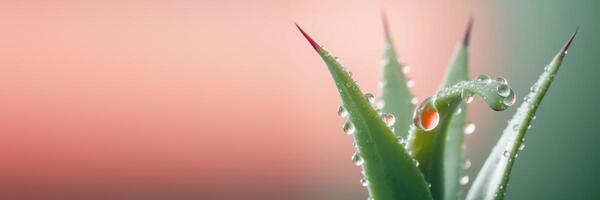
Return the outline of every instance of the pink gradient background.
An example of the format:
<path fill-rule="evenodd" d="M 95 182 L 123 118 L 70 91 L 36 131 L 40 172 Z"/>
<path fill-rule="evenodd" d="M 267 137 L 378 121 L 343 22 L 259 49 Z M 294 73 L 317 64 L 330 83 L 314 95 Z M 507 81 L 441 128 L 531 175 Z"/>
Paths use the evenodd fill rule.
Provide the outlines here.
<path fill-rule="evenodd" d="M 495 41 L 480 40 L 478 35 L 494 35 L 494 17 L 485 15 L 487 8 L 465 3 L 426 1 L 415 3 L 404 1 L 215 1 L 36 1 L 0 2 L 1 47 L 0 52 L 0 116 L 1 144 L 0 199 L 365 199 L 367 192 L 358 183 L 360 169 L 351 165 L 352 139 L 341 132 L 342 119 L 335 114 L 339 101 L 334 85 L 323 63 L 292 25 L 296 21 L 319 42 L 334 54 L 352 71 L 364 90 L 375 92 L 383 41 L 379 10 L 386 7 L 400 58 L 412 67 L 411 76 L 415 81 L 414 93 L 421 99 L 436 90 L 455 44 L 461 39 L 469 15 L 477 17 L 472 49 L 478 52 L 494 52 Z M 491 54 L 478 54 L 470 59 L 474 66 L 487 66 L 494 61 Z M 484 71 L 491 74 L 501 73 L 481 67 L 475 67 L 471 75 Z"/>

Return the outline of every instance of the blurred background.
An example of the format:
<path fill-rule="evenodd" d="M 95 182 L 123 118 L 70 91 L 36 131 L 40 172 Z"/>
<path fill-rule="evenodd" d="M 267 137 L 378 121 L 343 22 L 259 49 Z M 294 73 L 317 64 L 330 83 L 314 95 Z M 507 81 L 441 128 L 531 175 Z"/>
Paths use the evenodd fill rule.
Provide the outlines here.
<path fill-rule="evenodd" d="M 335 114 L 340 100 L 325 65 L 292 25 L 297 22 L 328 50 L 339 57 L 365 91 L 375 93 L 383 44 L 380 9 L 387 11 L 399 58 L 413 69 L 409 75 L 416 83 L 412 92 L 421 99 L 435 92 L 454 48 L 462 37 L 470 15 L 476 19 L 471 42 L 471 75 L 505 76 L 521 98 L 577 26 L 580 30 L 559 73 L 542 104 L 514 168 L 506 199 L 600 199 L 600 182 L 599 131 L 593 128 L 600 114 L 600 107 L 594 103 L 599 99 L 600 1 L 518 0 L 496 1 L 419 1 L 391 0 L 369 1 L 265 0 L 243 1 L 137 1 L 1 1 L 0 3 L 0 154 L 0 199 L 367 199 L 366 190 L 360 184 L 360 168 L 351 165 L 352 139 L 341 131 L 343 120 Z M 467 137 L 467 155 L 474 165 L 468 171 L 472 180 L 515 109 L 495 113 L 477 99 L 469 108 L 470 119 L 477 124 L 476 133 Z"/>

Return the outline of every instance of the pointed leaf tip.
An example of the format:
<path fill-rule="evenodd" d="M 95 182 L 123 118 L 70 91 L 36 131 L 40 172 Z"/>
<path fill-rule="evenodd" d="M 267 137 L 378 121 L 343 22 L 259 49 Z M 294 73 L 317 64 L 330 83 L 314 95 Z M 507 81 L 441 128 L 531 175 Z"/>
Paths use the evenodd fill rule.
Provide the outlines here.
<path fill-rule="evenodd" d="M 299 30 L 302 34 L 304 36 L 314 49 L 318 51 L 318 49 L 321 47 L 303 30 L 296 22 L 295 25 Z"/>
<path fill-rule="evenodd" d="M 463 41 L 463 44 L 466 46 L 468 46 L 470 41 L 470 37 L 472 29 L 473 23 L 473 17 L 470 17 L 465 34 Z"/>
<path fill-rule="evenodd" d="M 391 39 L 389 26 L 388 22 L 387 15 L 384 9 L 382 9 L 381 14 L 382 22 L 384 30 L 384 33 L 387 40 Z"/>
<path fill-rule="evenodd" d="M 564 57 L 567 53 L 568 49 L 575 37 L 578 31 L 578 29 L 577 27 L 574 33 L 573 33 L 563 47 L 560 51 L 559 53 L 561 57 Z"/>

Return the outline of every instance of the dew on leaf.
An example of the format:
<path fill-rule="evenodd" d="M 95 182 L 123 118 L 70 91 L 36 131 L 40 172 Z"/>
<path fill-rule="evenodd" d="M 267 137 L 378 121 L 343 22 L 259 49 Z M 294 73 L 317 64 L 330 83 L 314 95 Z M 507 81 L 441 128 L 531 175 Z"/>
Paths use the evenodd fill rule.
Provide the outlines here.
<path fill-rule="evenodd" d="M 343 130 L 345 133 L 350 135 L 354 133 L 355 131 L 354 125 L 351 122 L 347 121 L 343 126 Z"/>
<path fill-rule="evenodd" d="M 373 94 L 369 93 L 365 93 L 364 95 L 366 99 L 367 99 L 369 103 L 373 104 L 375 100 L 375 98 Z"/>
<path fill-rule="evenodd" d="M 361 185 L 365 187 L 368 186 L 369 182 L 364 178 L 363 177 L 360 181 Z"/>
<path fill-rule="evenodd" d="M 495 80 L 501 84 L 506 84 L 504 85 L 508 84 L 508 81 L 503 77 L 497 77 Z"/>
<path fill-rule="evenodd" d="M 409 80 L 406 81 L 406 85 L 409 89 L 410 88 L 414 87 L 415 83 L 414 81 L 409 79 Z"/>
<path fill-rule="evenodd" d="M 364 162 L 360 156 L 358 152 L 355 152 L 352 157 L 352 163 L 357 166 L 361 166 Z"/>
<path fill-rule="evenodd" d="M 394 115 L 392 114 L 386 113 L 382 115 L 382 119 L 388 127 L 393 125 L 396 121 Z"/>
<path fill-rule="evenodd" d="M 510 93 L 511 92 L 509 87 L 507 86 L 509 85 L 503 84 L 499 84 L 496 89 L 498 94 L 499 95 L 503 97 L 507 97 Z"/>
<path fill-rule="evenodd" d="M 470 135 L 470 134 L 474 133 L 475 129 L 476 129 L 476 125 L 472 122 L 469 122 L 465 124 L 464 128 L 464 132 L 466 135 Z"/>
<path fill-rule="evenodd" d="M 467 175 L 463 176 L 462 176 L 459 181 L 459 182 L 461 185 L 465 185 L 469 183 L 469 176 L 465 176 Z"/>
<path fill-rule="evenodd" d="M 349 113 L 346 110 L 343 106 L 339 106 L 338 109 L 337 113 L 340 117 L 344 117 L 344 118 L 348 116 Z"/>
<path fill-rule="evenodd" d="M 426 131 L 429 131 L 437 127 L 437 126 L 439 122 L 439 114 L 436 108 L 434 107 L 432 97 L 429 97 L 426 99 L 418 106 L 413 115 L 413 122 L 417 127 Z"/>

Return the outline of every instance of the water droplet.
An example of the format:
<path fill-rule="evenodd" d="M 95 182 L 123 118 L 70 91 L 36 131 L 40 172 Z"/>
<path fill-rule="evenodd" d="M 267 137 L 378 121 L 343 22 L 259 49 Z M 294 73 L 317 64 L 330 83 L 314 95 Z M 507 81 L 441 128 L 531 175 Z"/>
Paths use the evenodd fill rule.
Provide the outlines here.
<path fill-rule="evenodd" d="M 530 129 L 532 126 L 530 123 L 527 128 L 528 129 Z"/>
<path fill-rule="evenodd" d="M 467 175 L 463 176 L 462 176 L 459 181 L 459 182 L 461 185 L 465 185 L 469 183 L 469 176 L 465 176 Z"/>
<path fill-rule="evenodd" d="M 352 157 L 352 163 L 357 166 L 361 166 L 364 162 L 358 153 L 359 152 L 355 152 Z"/>
<path fill-rule="evenodd" d="M 343 106 L 339 106 L 338 109 L 337 113 L 338 113 L 339 116 L 344 118 L 348 116 L 349 113 L 347 112 Z"/>
<path fill-rule="evenodd" d="M 379 100 L 376 107 L 379 109 L 383 109 L 383 108 L 385 105 L 385 101 L 384 100 L 380 100 L 380 102 Z"/>
<path fill-rule="evenodd" d="M 369 183 L 365 178 L 362 178 L 360 181 L 361 185 L 365 187 L 367 187 Z"/>
<path fill-rule="evenodd" d="M 462 113 L 462 108 L 458 108 L 455 112 L 455 115 L 458 115 Z"/>
<path fill-rule="evenodd" d="M 550 65 L 546 65 L 544 68 L 544 71 L 549 71 L 550 69 Z"/>
<path fill-rule="evenodd" d="M 411 100 L 411 103 L 415 105 L 418 103 L 418 98 L 417 97 L 413 97 Z"/>
<path fill-rule="evenodd" d="M 479 75 L 476 79 L 483 82 L 486 82 L 490 80 L 490 77 L 486 75 Z"/>
<path fill-rule="evenodd" d="M 418 167 L 419 167 L 419 162 L 416 160 L 414 160 L 415 166 Z"/>
<path fill-rule="evenodd" d="M 394 115 L 387 113 L 385 114 L 383 114 L 382 119 L 388 127 L 393 125 L 395 122 L 396 121 Z"/>
<path fill-rule="evenodd" d="M 511 92 L 509 87 L 507 86 L 509 85 L 503 84 L 499 84 L 496 89 L 498 94 L 503 97 L 507 97 L 510 93 Z"/>
<path fill-rule="evenodd" d="M 474 99 L 474 97 L 472 96 L 468 97 L 467 96 L 466 102 L 467 104 L 471 103 Z"/>
<path fill-rule="evenodd" d="M 537 92 L 537 88 L 534 84 L 534 86 L 530 87 L 530 92 L 534 93 Z"/>
<path fill-rule="evenodd" d="M 507 106 L 511 106 L 515 103 L 516 99 L 516 96 L 512 90 L 513 89 L 509 89 L 509 93 L 503 101 L 503 103 Z"/>
<path fill-rule="evenodd" d="M 521 125 L 518 124 L 514 124 L 512 128 L 514 132 L 515 131 L 518 131 L 519 130 L 519 126 Z"/>
<path fill-rule="evenodd" d="M 354 125 L 351 122 L 347 121 L 343 126 L 343 130 L 346 134 L 350 135 L 354 133 L 355 131 Z"/>
<path fill-rule="evenodd" d="M 380 81 L 377 83 L 377 87 L 380 89 L 384 88 L 386 84 L 386 82 L 384 81 Z"/>
<path fill-rule="evenodd" d="M 408 81 L 407 79 L 406 85 L 408 88 L 412 88 L 415 84 L 415 82 L 414 81 L 409 79 Z"/>
<path fill-rule="evenodd" d="M 474 133 L 475 129 L 476 129 L 476 125 L 472 122 L 469 122 L 465 124 L 464 128 L 464 132 L 466 135 L 470 135 L 470 134 Z"/>
<path fill-rule="evenodd" d="M 429 97 L 426 99 L 418 106 L 413 115 L 413 122 L 417 127 L 426 131 L 429 131 L 433 129 L 438 125 L 439 121 L 439 114 L 434 106 L 434 104 L 432 98 L 433 97 Z"/>
<path fill-rule="evenodd" d="M 537 117 L 534 115 L 532 118 L 532 120 L 535 120 Z"/>
<path fill-rule="evenodd" d="M 428 186 L 430 189 L 432 185 L 429 183 Z"/>
<path fill-rule="evenodd" d="M 468 159 L 467 158 L 463 164 L 463 169 L 469 169 L 470 168 L 472 164 L 470 160 Z"/>
<path fill-rule="evenodd" d="M 472 102 L 473 100 L 473 95 L 474 95 L 471 91 L 464 89 L 461 93 L 461 98 L 465 101 L 466 101 L 467 104 Z"/>
<path fill-rule="evenodd" d="M 400 137 L 398 140 L 399 144 L 404 145 L 402 146 L 406 146 L 407 142 L 406 143 L 406 139 Z"/>
<path fill-rule="evenodd" d="M 402 68 L 402 72 L 405 74 L 407 74 L 411 72 L 411 68 L 409 66 L 405 66 Z"/>
<path fill-rule="evenodd" d="M 350 71 L 348 71 L 348 74 L 351 78 L 353 75 L 354 74 Z"/>
<path fill-rule="evenodd" d="M 369 103 L 373 104 L 375 102 L 375 98 L 373 94 L 369 93 L 365 93 L 364 95 L 366 99 L 367 99 Z"/>
<path fill-rule="evenodd" d="M 503 154 L 504 157 L 509 157 L 510 156 L 510 152 L 508 151 L 504 151 Z"/>
<path fill-rule="evenodd" d="M 519 147 L 519 151 L 522 151 L 525 147 L 524 143 L 523 145 L 522 143 Z"/>
<path fill-rule="evenodd" d="M 497 77 L 495 80 L 501 84 L 506 84 L 504 85 L 508 84 L 507 80 L 503 77 Z"/>

